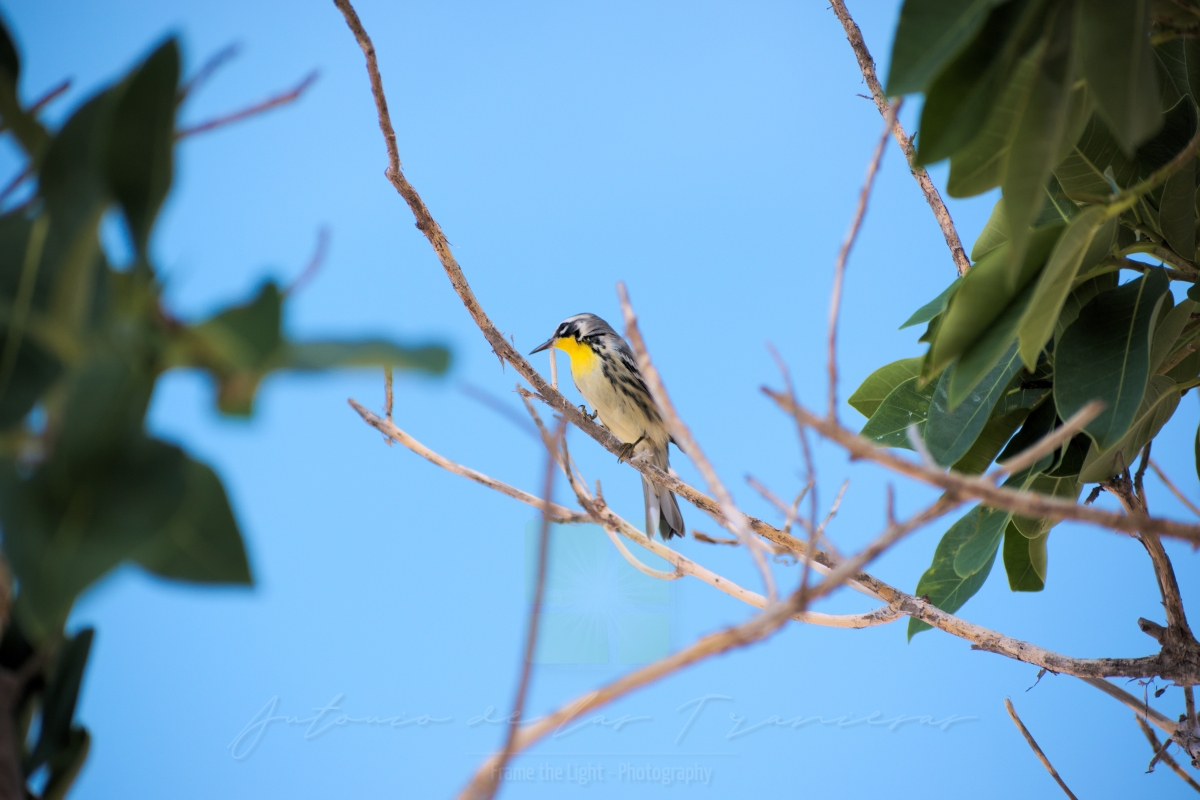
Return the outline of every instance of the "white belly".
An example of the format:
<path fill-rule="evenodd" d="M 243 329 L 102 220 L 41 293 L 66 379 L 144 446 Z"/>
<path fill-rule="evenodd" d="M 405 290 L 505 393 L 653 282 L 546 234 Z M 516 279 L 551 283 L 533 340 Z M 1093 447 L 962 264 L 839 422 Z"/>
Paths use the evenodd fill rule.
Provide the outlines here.
<path fill-rule="evenodd" d="M 667 436 L 661 421 L 649 419 L 638 403 L 616 388 L 604 376 L 601 369 L 597 368 L 586 373 L 572 376 L 576 386 L 592 409 L 599 412 L 599 420 L 622 442 L 632 443 L 645 435 L 646 439 L 638 449 L 642 449 L 648 445 L 665 452 Z"/>

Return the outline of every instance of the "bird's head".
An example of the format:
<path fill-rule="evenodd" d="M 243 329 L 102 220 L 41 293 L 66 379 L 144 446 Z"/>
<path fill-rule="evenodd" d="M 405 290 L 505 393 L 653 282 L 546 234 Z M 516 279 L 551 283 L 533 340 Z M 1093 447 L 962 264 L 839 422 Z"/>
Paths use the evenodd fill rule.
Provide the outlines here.
<path fill-rule="evenodd" d="M 554 333 L 548 340 L 531 351 L 531 355 L 554 347 L 570 353 L 578 349 L 586 340 L 609 335 L 619 338 L 615 330 L 602 319 L 594 314 L 582 313 L 568 318 L 559 324 Z"/>

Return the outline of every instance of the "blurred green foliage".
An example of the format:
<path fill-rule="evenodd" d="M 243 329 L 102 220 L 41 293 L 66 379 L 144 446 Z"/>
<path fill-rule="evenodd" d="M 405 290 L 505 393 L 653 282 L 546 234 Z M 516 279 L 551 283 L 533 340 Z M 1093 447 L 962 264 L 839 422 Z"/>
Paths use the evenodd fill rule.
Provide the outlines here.
<path fill-rule="evenodd" d="M 999 187 L 1002 195 L 973 248 L 971 269 L 904 324 L 925 324 L 926 354 L 880 367 L 849 400 L 868 419 L 862 434 L 885 446 L 908 447 L 911 424 L 937 463 L 975 474 L 1036 440 L 1095 398 L 1104 401 L 1105 411 L 1053 456 L 1007 480 L 1010 487 L 1075 499 L 1085 483 L 1100 483 L 1126 472 L 1175 411 L 1183 394 L 1200 383 L 1200 294 L 1196 290 L 1200 211 L 1196 154 L 1200 139 L 1200 0 L 905 0 L 895 36 L 886 92 L 924 94 L 917 139 L 917 160 L 924 165 L 949 159 L 948 193 L 971 197 Z M 915 592 L 954 612 L 983 585 L 1000 550 L 1012 590 L 1039 591 L 1046 585 L 1048 520 L 1027 520 L 976 505 L 946 532 Z M 1170 281 L 1190 283 L 1189 298 L 1175 304 Z M 929 627 L 911 619 L 908 636 Z M 1200 430 L 1195 450 L 1200 475 Z M 1135 274 L 1122 284 L 1120 270 Z"/>
<path fill-rule="evenodd" d="M 0 646 L 0 667 L 22 676 L 22 681 L 0 682 L 0 727 L 10 726 L 16 754 L 0 753 L 0 784 L 19 792 L 31 775 L 46 767 L 42 797 L 61 797 L 86 757 L 90 735 L 72 719 L 92 637 L 90 628 L 69 638 L 62 629 L 78 594 L 119 564 L 131 561 L 164 578 L 204 583 L 252 584 L 240 529 L 220 479 L 212 469 L 176 445 L 156 439 L 145 431 L 145 415 L 158 378 L 170 368 L 200 369 L 211 375 L 217 387 L 217 407 L 226 414 L 249 415 L 258 385 L 269 372 L 372 365 L 440 373 L 448 366 L 448 351 L 438 346 L 409 348 L 385 340 L 290 342 L 281 327 L 286 292 L 267 281 L 252 298 L 196 323 L 180 322 L 164 307 L 150 246 L 155 220 L 172 184 L 177 110 L 181 101 L 179 45 L 167 39 L 119 80 L 80 103 L 57 132 L 48 130 L 19 103 L 20 59 L 11 35 L 0 25 L 0 122 L 25 154 L 37 188 L 30 199 L 0 215 L 0 519 L 4 555 L 12 572 L 11 611 Z M 100 221 L 113 209 L 120 213 L 134 249 L 133 263 L 117 270 L 108 261 L 99 240 Z M 27 741 L 33 717 L 40 719 L 36 741 Z M 8 762 L 19 763 L 20 775 L 9 775 Z"/>

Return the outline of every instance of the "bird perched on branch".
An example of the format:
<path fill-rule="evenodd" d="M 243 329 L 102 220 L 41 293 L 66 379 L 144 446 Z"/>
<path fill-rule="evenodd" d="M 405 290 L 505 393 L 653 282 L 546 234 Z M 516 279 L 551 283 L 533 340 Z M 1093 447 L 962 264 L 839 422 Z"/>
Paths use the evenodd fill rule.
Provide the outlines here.
<path fill-rule="evenodd" d="M 555 347 L 569 355 L 574 383 L 606 428 L 624 443 L 620 460 L 628 459 L 636 453 L 645 453 L 651 463 L 664 471 L 668 471 L 668 445 L 672 438 L 637 368 L 635 357 L 625 340 L 604 320 L 592 314 L 582 313 L 568 318 L 559 325 L 550 339 L 532 351 L 531 355 Z M 655 522 L 663 540 L 684 535 L 685 527 L 675 496 L 668 490 L 650 482 L 643 475 L 642 482 L 645 503 L 647 536 L 652 536 Z"/>

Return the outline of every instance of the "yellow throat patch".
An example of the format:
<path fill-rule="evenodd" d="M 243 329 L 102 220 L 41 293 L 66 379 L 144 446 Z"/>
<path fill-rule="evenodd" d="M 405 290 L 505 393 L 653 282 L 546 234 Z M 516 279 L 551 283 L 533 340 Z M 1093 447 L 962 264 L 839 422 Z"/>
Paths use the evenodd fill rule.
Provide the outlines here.
<path fill-rule="evenodd" d="M 594 351 L 586 344 L 578 342 L 572 337 L 564 337 L 556 340 L 554 347 L 566 353 L 570 358 L 572 374 L 577 375 L 586 374 L 597 368 L 599 360 Z"/>

